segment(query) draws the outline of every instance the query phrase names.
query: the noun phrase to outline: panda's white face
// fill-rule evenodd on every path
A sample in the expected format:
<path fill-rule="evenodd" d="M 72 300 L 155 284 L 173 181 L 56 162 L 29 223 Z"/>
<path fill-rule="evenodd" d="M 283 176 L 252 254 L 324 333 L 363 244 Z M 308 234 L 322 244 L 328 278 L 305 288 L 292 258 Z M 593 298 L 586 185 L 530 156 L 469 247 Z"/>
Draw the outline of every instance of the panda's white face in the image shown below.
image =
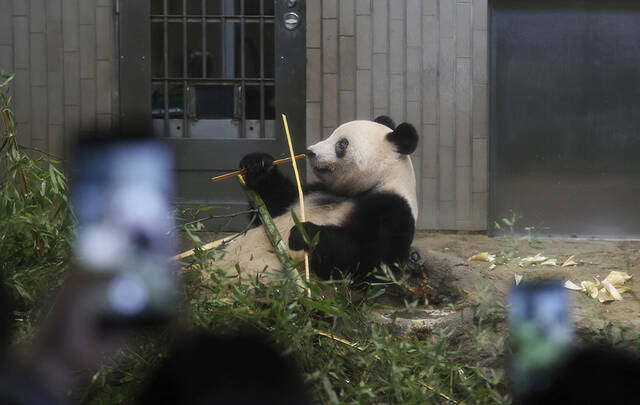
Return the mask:
<path fill-rule="evenodd" d="M 406 155 L 398 153 L 394 145 L 386 139 L 386 135 L 393 131 L 389 127 L 375 122 L 362 120 L 345 123 L 336 129 L 329 138 L 309 147 L 308 160 L 316 176 L 333 191 L 341 194 L 352 195 L 375 188 L 385 189 L 394 184 L 412 183 L 415 191 L 415 180 L 410 158 Z"/>

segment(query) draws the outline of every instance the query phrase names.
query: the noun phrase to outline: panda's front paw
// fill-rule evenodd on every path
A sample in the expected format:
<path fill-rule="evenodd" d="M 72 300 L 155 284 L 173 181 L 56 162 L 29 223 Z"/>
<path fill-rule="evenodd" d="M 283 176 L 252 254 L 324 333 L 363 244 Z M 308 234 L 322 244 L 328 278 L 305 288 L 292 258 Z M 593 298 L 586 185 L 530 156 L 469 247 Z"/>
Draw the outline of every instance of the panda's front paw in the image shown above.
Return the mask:
<path fill-rule="evenodd" d="M 250 174 L 261 174 L 266 172 L 273 167 L 273 163 L 274 159 L 271 155 L 264 153 L 252 153 L 244 156 L 240 162 L 239 167 L 246 170 Z"/>
<path fill-rule="evenodd" d="M 306 250 L 309 248 L 302 234 L 296 226 L 293 226 L 290 231 L 290 234 L 288 243 L 291 250 Z M 320 230 L 320 226 L 317 225 L 310 222 L 304 222 L 300 224 L 304 227 L 304 228 L 311 241 Z"/>

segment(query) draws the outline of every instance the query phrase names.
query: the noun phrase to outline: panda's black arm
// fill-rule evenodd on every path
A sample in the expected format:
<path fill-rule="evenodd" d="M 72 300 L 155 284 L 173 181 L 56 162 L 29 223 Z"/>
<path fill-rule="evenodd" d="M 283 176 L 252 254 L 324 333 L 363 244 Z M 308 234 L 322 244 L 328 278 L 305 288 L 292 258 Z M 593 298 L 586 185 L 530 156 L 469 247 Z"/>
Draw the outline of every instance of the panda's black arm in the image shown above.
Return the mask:
<path fill-rule="evenodd" d="M 270 214 L 274 217 L 284 214 L 292 203 L 295 202 L 298 196 L 297 190 L 292 181 L 281 173 L 276 166 L 273 166 L 273 157 L 264 153 L 253 153 L 245 156 L 240 163 L 240 168 L 246 169 L 245 179 L 247 187 L 259 194 L 264 202 Z"/>
<path fill-rule="evenodd" d="M 319 241 L 311 256 L 312 266 L 320 278 L 328 278 L 335 268 L 350 272 L 355 272 L 357 277 L 363 277 L 381 262 L 391 264 L 401 261 L 407 257 L 415 230 L 414 220 L 409 206 L 405 199 L 393 194 L 377 194 L 359 199 L 354 210 L 342 226 L 320 226 L 305 222 L 305 228 L 312 238 L 315 233 L 320 232 Z M 292 249 L 298 249 L 305 247 L 303 241 L 301 247 L 299 232 L 292 230 L 289 242 Z"/>

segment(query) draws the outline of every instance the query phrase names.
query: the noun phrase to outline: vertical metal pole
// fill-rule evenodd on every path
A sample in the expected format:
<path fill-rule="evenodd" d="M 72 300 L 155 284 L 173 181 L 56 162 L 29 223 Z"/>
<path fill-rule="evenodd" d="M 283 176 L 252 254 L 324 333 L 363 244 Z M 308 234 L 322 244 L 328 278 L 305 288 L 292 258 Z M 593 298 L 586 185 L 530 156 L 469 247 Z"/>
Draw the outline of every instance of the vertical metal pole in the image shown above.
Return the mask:
<path fill-rule="evenodd" d="M 224 56 L 224 70 L 226 78 L 236 78 L 235 71 L 235 24 L 231 23 L 228 28 L 227 25 L 226 18 L 223 17 L 223 41 L 221 46 Z M 223 0 L 224 13 L 227 14 L 234 15 L 236 10 L 235 3 L 236 0 Z"/>
<path fill-rule="evenodd" d="M 168 52 L 169 54 L 168 35 L 168 0 L 164 0 L 163 3 L 163 49 L 164 57 L 163 61 L 164 65 L 163 74 L 164 106 L 164 137 L 170 137 L 169 114 L 169 87 L 168 83 L 169 71 L 169 59 Z"/>
<path fill-rule="evenodd" d="M 221 24 L 221 43 L 219 47 L 222 55 L 221 76 L 227 78 L 227 67 L 226 52 L 225 48 L 226 44 L 226 21 L 225 16 L 226 8 L 225 1 L 221 1 L 221 7 L 222 5 L 221 14 L 221 20 L 220 18 Z"/>
<path fill-rule="evenodd" d="M 245 71 L 245 4 L 244 0 L 240 0 L 241 8 L 240 22 L 241 24 L 241 37 L 240 41 L 241 55 L 241 92 L 242 101 L 241 103 L 242 107 L 241 116 L 242 114 L 240 137 L 242 138 L 246 138 L 246 94 Z"/>
<path fill-rule="evenodd" d="M 118 85 L 120 106 L 120 129 L 126 132 L 135 128 L 138 132 L 143 131 L 152 132 L 151 89 L 151 64 L 150 60 L 151 42 L 151 34 L 150 1 L 124 1 L 119 3 L 120 10 L 119 19 L 119 36 L 120 64 L 119 68 L 120 80 Z"/>
<path fill-rule="evenodd" d="M 207 24 L 206 23 L 206 0 L 202 0 L 202 58 L 202 78 L 207 78 L 207 51 L 206 32 L 207 32 L 206 28 Z"/>
<path fill-rule="evenodd" d="M 182 72 L 183 80 L 183 137 L 190 137 L 188 125 L 188 98 L 189 88 L 188 83 L 186 79 L 188 76 L 188 62 L 187 47 L 188 43 L 187 38 L 187 20 L 186 16 L 187 4 L 187 0 L 182 0 L 182 7 L 183 41 L 183 74 Z"/>
<path fill-rule="evenodd" d="M 260 52 L 260 99 L 259 103 L 260 107 L 260 138 L 266 138 L 265 117 L 265 100 L 264 77 L 264 0 L 260 0 L 260 46 L 259 44 Z"/>

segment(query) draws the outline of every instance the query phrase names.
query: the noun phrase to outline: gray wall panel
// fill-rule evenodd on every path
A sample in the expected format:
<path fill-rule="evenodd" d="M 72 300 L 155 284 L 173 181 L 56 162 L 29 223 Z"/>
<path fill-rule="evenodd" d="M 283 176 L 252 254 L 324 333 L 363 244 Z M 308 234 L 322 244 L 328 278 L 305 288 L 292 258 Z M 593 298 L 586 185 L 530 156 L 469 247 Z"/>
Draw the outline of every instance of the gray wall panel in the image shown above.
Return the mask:
<path fill-rule="evenodd" d="M 430 229 L 486 230 L 487 221 L 488 165 L 487 0 L 376 0 L 336 1 L 309 1 L 307 48 L 308 62 L 321 60 L 321 66 L 307 66 L 308 78 L 308 118 L 307 129 L 321 127 L 321 136 L 328 136 L 337 125 L 346 121 L 354 114 L 357 119 L 371 119 L 380 114 L 390 115 L 396 122 L 409 121 L 421 132 L 420 145 L 413 158 L 421 204 L 419 228 Z M 333 24 L 334 18 L 338 21 L 337 35 Z M 356 52 L 348 51 L 352 40 Z M 318 139 L 315 135 L 307 141 Z"/>
<path fill-rule="evenodd" d="M 11 0 L 0 0 L 0 45 L 11 45 L 13 40 L 12 29 L 12 9 Z"/>
<path fill-rule="evenodd" d="M 26 145 L 33 145 L 61 157 L 71 145 L 71 140 L 81 128 L 88 130 L 95 129 L 99 120 L 101 128 L 109 128 L 113 115 L 115 56 L 114 33 L 113 0 L 0 0 L 0 69 L 17 75 L 12 90 L 14 97 L 14 106 L 20 142 Z"/>

